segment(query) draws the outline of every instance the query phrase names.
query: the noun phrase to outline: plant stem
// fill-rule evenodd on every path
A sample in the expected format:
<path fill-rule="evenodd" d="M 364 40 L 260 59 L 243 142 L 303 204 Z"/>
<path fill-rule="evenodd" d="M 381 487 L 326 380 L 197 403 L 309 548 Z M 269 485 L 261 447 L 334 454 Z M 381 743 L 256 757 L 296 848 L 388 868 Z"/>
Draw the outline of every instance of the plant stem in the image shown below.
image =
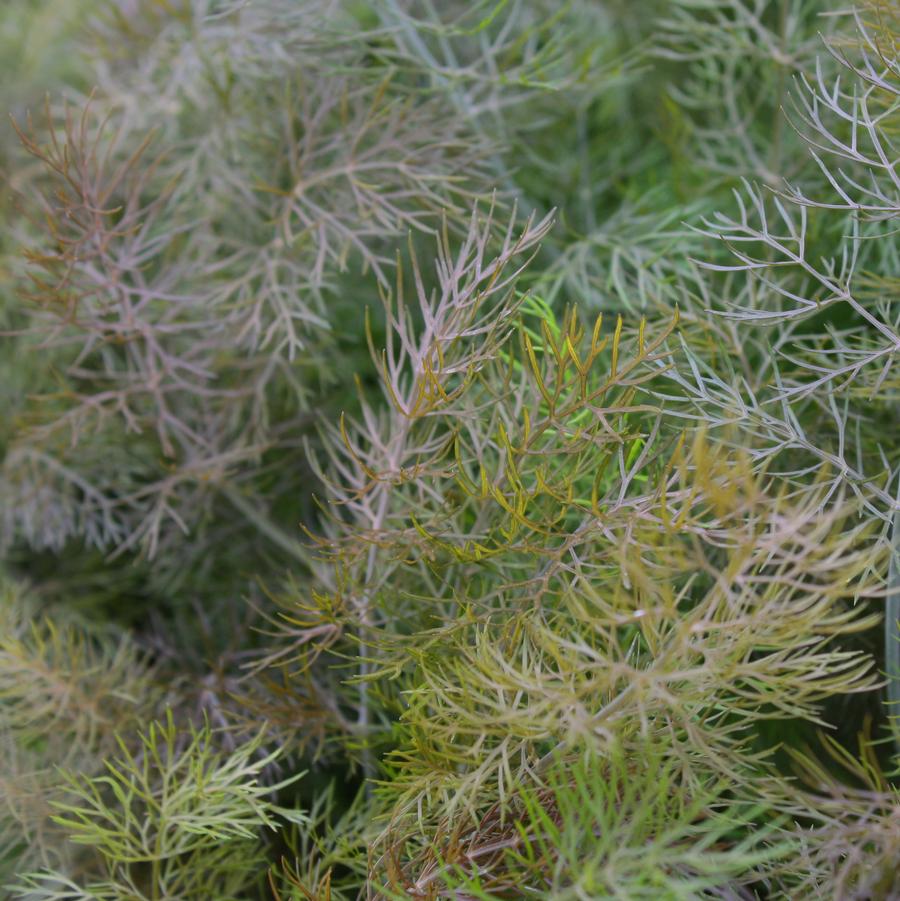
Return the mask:
<path fill-rule="evenodd" d="M 241 514 L 263 534 L 284 551 L 305 565 L 309 565 L 310 559 L 308 553 L 300 542 L 286 534 L 261 511 L 256 508 L 248 499 L 235 488 L 229 485 L 223 485 L 221 489 L 223 494 Z"/>
<path fill-rule="evenodd" d="M 888 578 L 888 590 L 885 613 L 885 668 L 887 679 L 887 704 L 889 717 L 900 719 L 900 510 L 896 510 L 894 516 L 891 534 L 891 555 Z M 894 732 L 896 748 L 900 751 L 900 727 Z"/>

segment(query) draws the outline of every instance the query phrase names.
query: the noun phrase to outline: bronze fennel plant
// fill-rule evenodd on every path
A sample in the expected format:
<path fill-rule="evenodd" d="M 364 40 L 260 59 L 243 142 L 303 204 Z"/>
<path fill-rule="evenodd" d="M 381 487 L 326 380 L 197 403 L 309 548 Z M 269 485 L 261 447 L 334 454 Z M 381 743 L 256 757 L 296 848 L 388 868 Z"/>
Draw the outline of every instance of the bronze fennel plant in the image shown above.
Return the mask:
<path fill-rule="evenodd" d="M 15 118 L 0 150 L 4 177 L 0 319 L 4 331 L 0 607 L 0 877 L 12 899 L 490 899 L 897 898 L 900 831 L 896 714 L 900 685 L 896 543 L 900 470 L 898 454 L 900 16 L 887 0 L 862 0 L 839 14 L 817 0 L 431 2 L 427 0 L 82 0 L 83 16 L 54 20 L 51 4 L 15 2 L 0 14 L 0 39 L 22 74 L 3 95 Z M 61 35 L 41 49 L 46 16 Z"/>

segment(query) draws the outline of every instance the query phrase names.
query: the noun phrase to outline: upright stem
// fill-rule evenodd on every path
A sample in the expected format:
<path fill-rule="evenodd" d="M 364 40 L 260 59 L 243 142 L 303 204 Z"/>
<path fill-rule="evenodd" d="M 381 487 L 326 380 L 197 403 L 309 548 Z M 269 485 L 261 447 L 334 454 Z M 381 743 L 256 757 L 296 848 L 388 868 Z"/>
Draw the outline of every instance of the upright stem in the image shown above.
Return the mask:
<path fill-rule="evenodd" d="M 888 716 L 896 719 L 895 740 L 896 747 L 900 752 L 900 508 L 894 514 L 891 536 L 891 555 L 888 578 L 888 594 L 886 599 L 885 620 L 885 668 L 887 679 L 887 696 Z"/>
<path fill-rule="evenodd" d="M 783 140 L 785 121 L 785 112 L 783 107 L 787 91 L 789 71 L 788 52 L 788 36 L 787 31 L 790 0 L 782 0 L 779 22 L 779 50 L 782 58 L 775 61 L 778 70 L 777 91 L 777 103 L 774 115 L 772 138 L 768 163 L 767 167 L 770 174 L 782 172 L 782 164 Z"/>
<path fill-rule="evenodd" d="M 359 703 L 357 717 L 357 724 L 365 744 L 363 751 L 363 770 L 366 781 L 366 793 L 370 791 L 369 781 L 374 775 L 374 763 L 366 738 L 370 724 L 370 715 L 368 695 L 368 684 L 364 678 L 369 672 L 368 663 L 364 658 L 360 664 Z M 364 639 L 373 624 L 371 604 L 376 578 L 376 568 L 378 561 L 377 545 L 372 543 L 367 556 L 364 589 L 359 606 L 361 635 Z M 394 411 L 392 418 L 395 427 L 387 464 L 387 472 L 392 473 L 399 468 L 412 424 L 411 418 L 400 411 Z M 414 375 L 408 396 L 403 402 L 407 410 L 411 409 L 419 388 L 419 383 L 424 374 L 423 360 L 429 352 L 435 336 L 434 323 L 430 322 L 426 325 L 420 344 L 420 357 L 414 368 Z M 384 527 L 389 509 L 391 482 L 381 482 L 376 489 L 380 491 L 374 516 L 372 520 L 372 531 L 376 534 Z"/>

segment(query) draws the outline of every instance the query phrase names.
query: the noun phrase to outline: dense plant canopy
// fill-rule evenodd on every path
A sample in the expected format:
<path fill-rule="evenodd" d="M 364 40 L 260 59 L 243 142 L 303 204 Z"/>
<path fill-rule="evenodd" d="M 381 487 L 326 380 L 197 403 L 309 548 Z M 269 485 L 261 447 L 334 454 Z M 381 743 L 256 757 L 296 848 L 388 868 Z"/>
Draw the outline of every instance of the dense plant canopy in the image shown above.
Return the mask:
<path fill-rule="evenodd" d="M 891 0 L 860 0 L 840 10 L 824 0 L 71 0 L 7 0 L 0 11 L 0 97 L 13 118 L 0 137 L 0 392 L 0 886 L 19 901 L 446 899 L 900 899 L 900 8 Z"/>

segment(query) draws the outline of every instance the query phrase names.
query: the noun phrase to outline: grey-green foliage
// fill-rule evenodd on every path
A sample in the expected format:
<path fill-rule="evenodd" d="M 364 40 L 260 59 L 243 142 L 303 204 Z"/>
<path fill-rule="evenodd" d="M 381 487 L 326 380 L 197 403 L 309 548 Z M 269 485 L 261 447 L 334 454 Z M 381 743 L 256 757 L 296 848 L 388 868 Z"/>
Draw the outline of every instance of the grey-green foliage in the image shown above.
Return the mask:
<path fill-rule="evenodd" d="M 447 873 L 447 882 L 473 898 L 488 899 L 542 882 L 543 897 L 574 900 L 587 897 L 670 898 L 674 899 L 751 897 L 741 881 L 760 881 L 767 865 L 791 851 L 790 843 L 773 841 L 779 823 L 763 819 L 765 811 L 720 801 L 727 787 L 711 779 L 686 785 L 659 741 L 645 745 L 644 754 L 627 759 L 619 751 L 604 759 L 593 755 L 556 765 L 547 772 L 545 786 L 521 791 L 507 825 L 499 822 L 496 812 L 469 834 L 455 835 L 442 850 L 444 859 L 419 880 L 424 884 Z"/>
<path fill-rule="evenodd" d="M 13 897 L 33 899 L 160 899 L 244 898 L 261 879 L 265 859 L 258 832 L 277 829 L 279 811 L 268 799 L 280 786 L 263 784 L 260 776 L 279 753 L 260 754 L 262 735 L 225 752 L 215 746 L 209 728 L 180 732 L 169 713 L 166 721 L 151 723 L 132 749 L 120 738 L 117 752 L 106 761 L 103 774 L 92 778 L 76 773 L 62 772 L 66 794 L 53 803 L 53 820 L 69 837 L 72 844 L 89 849 L 74 880 L 66 871 L 47 870 L 21 875 L 19 885 L 12 888 Z M 290 819 L 298 816 L 291 811 L 283 811 Z"/>
<path fill-rule="evenodd" d="M 85 55 L 58 95 L 17 119 L 21 142 L 4 145 L 12 191 L 31 218 L 5 215 L 3 308 L 13 389 L 2 439 L 2 532 L 11 568 L 31 584 L 9 594 L 9 637 L 0 644 L 0 732 L 10 777 L 4 876 L 21 898 L 697 898 L 895 898 L 897 768 L 881 694 L 890 528 L 900 492 L 897 392 L 898 35 L 896 6 L 872 0 L 840 13 L 815 0 L 714 0 L 545 2 L 106 0 L 94 4 L 74 44 Z"/>
<path fill-rule="evenodd" d="M 154 690 L 146 660 L 126 635 L 90 626 L 60 609 L 43 609 L 20 587 L 4 581 L 0 610 L 0 678 L 2 765 L 3 806 L 0 815 L 0 866 L 3 878 L 40 863 L 60 866 L 72 861 L 64 830 L 52 821 L 53 806 L 64 794 L 65 784 L 56 767 L 67 767 L 90 776 L 101 771 L 103 757 L 114 749 L 114 732 L 133 729 L 154 705 Z"/>

